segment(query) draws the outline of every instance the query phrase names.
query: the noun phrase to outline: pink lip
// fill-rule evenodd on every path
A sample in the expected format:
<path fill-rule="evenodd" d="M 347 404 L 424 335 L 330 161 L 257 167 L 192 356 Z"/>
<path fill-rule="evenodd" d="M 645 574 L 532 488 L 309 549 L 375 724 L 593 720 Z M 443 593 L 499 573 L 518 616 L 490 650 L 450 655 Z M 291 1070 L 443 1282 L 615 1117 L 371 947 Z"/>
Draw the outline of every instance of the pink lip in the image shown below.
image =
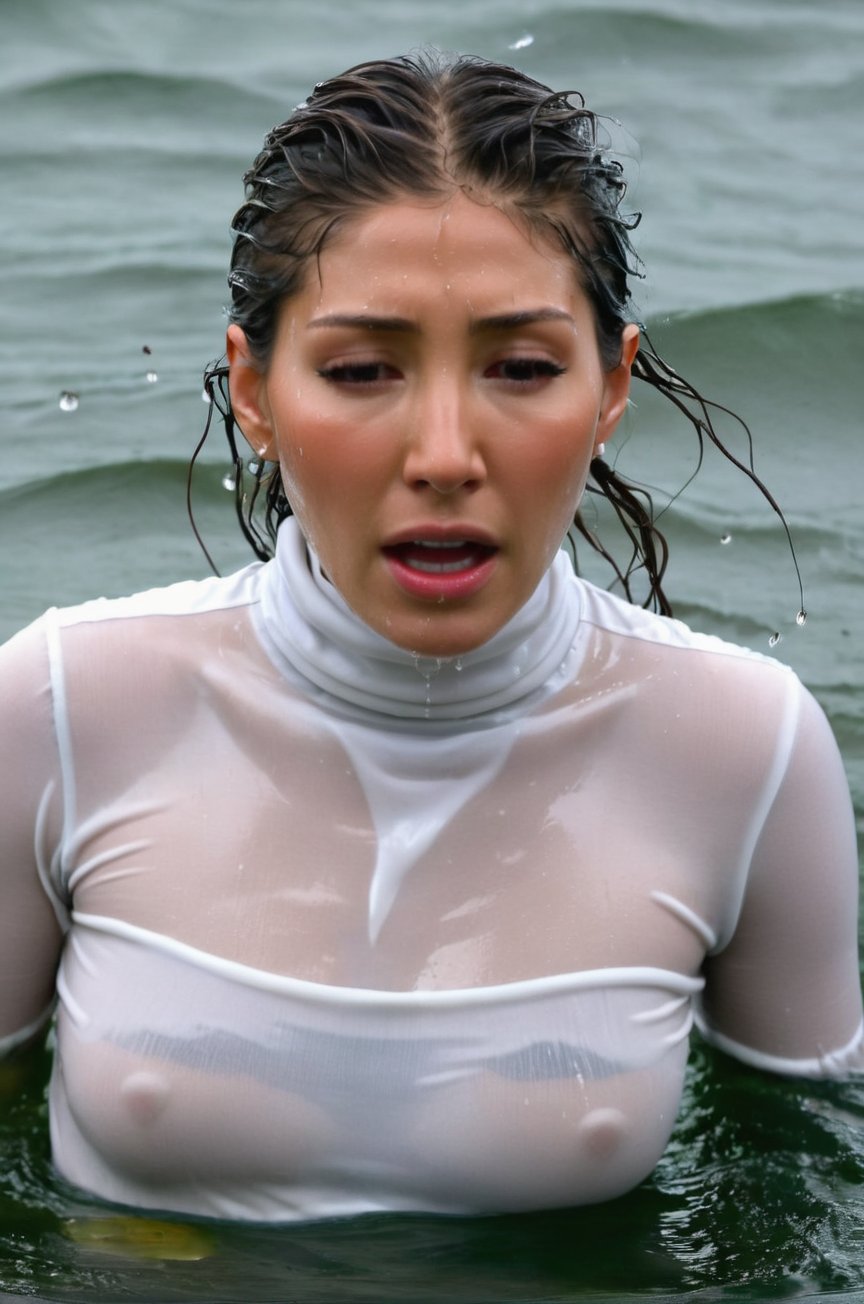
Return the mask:
<path fill-rule="evenodd" d="M 417 540 L 449 542 L 456 540 L 465 540 L 489 548 L 497 548 L 498 544 L 494 536 L 485 529 L 469 523 L 449 522 L 445 524 L 437 522 L 415 524 L 404 528 L 387 538 L 384 543 L 384 548 L 391 548 Z"/>
<path fill-rule="evenodd" d="M 490 579 L 497 562 L 497 547 L 472 529 L 459 530 L 452 527 L 444 529 L 440 527 L 404 531 L 386 544 L 382 551 L 391 576 L 400 588 L 411 596 L 431 601 L 464 599 L 479 591 Z"/>

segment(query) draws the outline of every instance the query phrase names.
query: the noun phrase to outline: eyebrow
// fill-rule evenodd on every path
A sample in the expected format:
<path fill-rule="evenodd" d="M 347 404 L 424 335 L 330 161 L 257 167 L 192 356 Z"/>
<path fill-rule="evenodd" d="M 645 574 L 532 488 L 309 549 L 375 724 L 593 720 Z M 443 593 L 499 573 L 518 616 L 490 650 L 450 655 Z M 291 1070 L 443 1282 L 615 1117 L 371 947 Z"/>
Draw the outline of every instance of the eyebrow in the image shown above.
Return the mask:
<path fill-rule="evenodd" d="M 372 332 L 402 332 L 417 334 L 420 329 L 416 323 L 406 318 L 358 314 L 332 314 L 314 319 L 307 324 L 307 329 L 338 327 L 365 330 Z M 491 331 L 502 331 L 519 329 L 527 325 L 548 321 L 563 321 L 571 325 L 575 324 L 571 314 L 562 309 L 550 308 L 539 308 L 495 315 L 477 319 L 470 324 L 469 333 L 476 334 Z"/>
<path fill-rule="evenodd" d="M 547 321 L 563 321 L 571 325 L 575 324 L 572 315 L 564 310 L 551 308 L 530 309 L 482 318 L 471 323 L 470 334 L 481 333 L 485 331 L 502 331 L 518 329 L 524 326 Z"/>

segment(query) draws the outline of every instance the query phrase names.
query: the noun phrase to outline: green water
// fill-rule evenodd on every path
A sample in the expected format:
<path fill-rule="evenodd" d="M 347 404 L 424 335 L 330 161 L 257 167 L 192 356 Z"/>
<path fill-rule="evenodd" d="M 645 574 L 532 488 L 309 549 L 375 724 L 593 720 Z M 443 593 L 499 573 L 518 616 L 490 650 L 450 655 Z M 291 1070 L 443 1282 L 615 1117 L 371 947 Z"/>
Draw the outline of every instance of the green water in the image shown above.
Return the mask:
<path fill-rule="evenodd" d="M 748 486 L 714 459 L 666 516 L 673 552 L 670 589 L 679 613 L 696 626 L 767 652 L 770 634 L 783 634 L 774 652 L 795 666 L 826 708 L 845 756 L 860 826 L 864 810 L 864 606 L 859 595 L 864 553 L 860 360 L 864 343 L 864 179 L 859 163 L 864 84 L 864 9 L 859 0 L 472 0 L 316 0 L 3 0 L 0 52 L 0 147 L 5 191 L 0 213 L 0 363 L 5 415 L 0 431 L 0 638 L 52 604 L 123 592 L 207 572 L 184 518 L 184 467 L 201 427 L 200 369 L 221 351 L 229 218 L 240 197 L 240 175 L 263 135 L 317 80 L 354 62 L 427 42 L 511 61 L 557 86 L 582 87 L 590 104 L 627 124 L 614 132 L 629 154 L 633 204 L 646 210 L 638 236 L 647 276 L 637 289 L 638 309 L 669 359 L 706 391 L 746 415 L 756 435 L 757 465 L 787 509 L 804 578 L 808 625 L 795 627 L 798 593 L 787 546 L 773 514 Z M 0 1295 L 67 1301 L 471 1301 L 864 1299 L 864 1084 L 787 1083 L 744 1069 L 696 1044 L 674 1140 L 654 1176 L 637 1191 L 605 1207 L 493 1219 L 374 1217 L 279 1229 L 224 1225 L 143 1231 L 123 1223 L 111 1244 L 91 1221 L 112 1212 L 63 1185 L 50 1168 L 43 1087 L 47 1062 L 0 1117 Z M 635 393 L 620 452 L 623 469 L 657 486 L 661 503 L 687 479 L 696 457 L 687 433 L 652 398 Z M 226 459 L 217 442 L 206 452 L 195 495 L 198 520 L 224 571 L 245 560 L 221 483 Z M 62 390 L 79 393 L 76 412 L 59 409 Z"/>
<path fill-rule="evenodd" d="M 501 1302 L 680 1300 L 862 1299 L 864 1282 L 864 1162 L 859 1141 L 864 1115 L 864 1086 L 778 1083 L 700 1047 L 694 1049 L 681 1116 L 667 1154 L 651 1179 L 636 1191 L 607 1205 L 529 1215 L 479 1219 L 378 1215 L 278 1229 L 174 1220 L 180 1234 L 168 1244 L 168 1253 L 184 1252 L 183 1228 L 190 1233 L 195 1262 L 139 1258 L 141 1233 L 127 1227 L 109 1252 L 70 1239 L 70 1219 L 104 1218 L 109 1207 L 84 1201 L 53 1174 L 47 1152 L 42 1094 L 35 1081 L 4 1126 L 2 1143 L 9 1167 L 0 1192 L 0 1248 L 6 1287 L 60 1301 L 90 1300 L 340 1303 L 415 1301 Z"/>

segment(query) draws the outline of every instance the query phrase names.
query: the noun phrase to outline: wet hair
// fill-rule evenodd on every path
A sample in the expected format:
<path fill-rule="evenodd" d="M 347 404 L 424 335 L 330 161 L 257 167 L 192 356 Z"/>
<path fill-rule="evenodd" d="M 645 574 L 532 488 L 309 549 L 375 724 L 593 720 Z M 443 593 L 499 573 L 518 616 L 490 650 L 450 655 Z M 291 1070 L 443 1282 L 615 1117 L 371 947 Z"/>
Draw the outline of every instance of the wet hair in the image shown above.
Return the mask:
<path fill-rule="evenodd" d="M 608 370 L 619 364 L 623 328 L 632 320 L 629 281 L 640 269 L 630 238 L 640 216 L 621 211 L 626 188 L 622 164 L 607 148 L 603 123 L 576 92 L 556 92 L 516 69 L 474 57 L 423 54 L 361 64 L 319 85 L 288 119 L 269 133 L 245 179 L 246 199 L 234 217 L 229 319 L 242 327 L 255 362 L 265 370 L 271 355 L 280 305 L 302 288 L 310 265 L 318 259 L 329 237 L 350 219 L 382 204 L 408 198 L 443 200 L 459 188 L 478 202 L 494 204 L 525 223 L 529 230 L 556 242 L 570 257 L 593 310 L 600 358 Z M 619 563 L 578 510 L 570 540 L 582 536 L 612 567 L 617 584 L 632 602 L 632 579 L 641 571 L 645 607 L 672 614 L 663 585 L 669 547 L 657 526 L 651 496 L 599 457 L 592 459 L 586 491 L 606 498 L 622 526 L 629 556 Z M 246 460 L 239 452 L 224 360 L 205 371 L 205 391 L 211 402 L 203 443 L 216 408 L 222 416 L 231 450 L 236 509 L 245 537 L 261 560 L 271 557 L 279 523 L 292 512 L 277 467 Z M 708 440 L 756 484 L 787 527 L 780 509 L 753 469 L 752 456 L 742 462 L 717 436 L 711 413 L 728 410 L 708 401 L 659 357 L 644 329 L 631 374 L 665 396 L 690 421 L 697 438 L 700 463 Z"/>

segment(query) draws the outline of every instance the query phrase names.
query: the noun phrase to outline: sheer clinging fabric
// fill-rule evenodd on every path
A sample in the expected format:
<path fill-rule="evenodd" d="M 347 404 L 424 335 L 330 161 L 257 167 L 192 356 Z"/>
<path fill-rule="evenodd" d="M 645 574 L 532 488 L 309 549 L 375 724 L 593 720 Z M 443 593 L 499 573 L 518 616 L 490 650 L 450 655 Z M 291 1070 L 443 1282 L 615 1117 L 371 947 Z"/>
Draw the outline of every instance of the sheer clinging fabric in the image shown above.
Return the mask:
<path fill-rule="evenodd" d="M 823 714 L 787 668 L 630 607 L 574 578 L 563 555 L 522 612 L 495 640 L 456 663 L 413 659 L 360 624 L 322 576 L 292 521 L 280 533 L 277 561 L 235 575 L 50 614 L 0 651 L 0 750 L 8 798 L 3 815 L 0 1032 L 8 1047 L 37 1025 L 51 996 L 63 930 L 69 929 L 59 976 L 58 1049 L 50 1099 L 55 1160 L 68 1178 L 110 1199 L 231 1217 L 287 1219 L 384 1208 L 463 1212 L 576 1203 L 616 1195 L 651 1172 L 675 1120 L 692 1017 L 724 1049 L 764 1068 L 818 1077 L 862 1067 L 856 940 L 857 863 L 846 779 Z"/>

